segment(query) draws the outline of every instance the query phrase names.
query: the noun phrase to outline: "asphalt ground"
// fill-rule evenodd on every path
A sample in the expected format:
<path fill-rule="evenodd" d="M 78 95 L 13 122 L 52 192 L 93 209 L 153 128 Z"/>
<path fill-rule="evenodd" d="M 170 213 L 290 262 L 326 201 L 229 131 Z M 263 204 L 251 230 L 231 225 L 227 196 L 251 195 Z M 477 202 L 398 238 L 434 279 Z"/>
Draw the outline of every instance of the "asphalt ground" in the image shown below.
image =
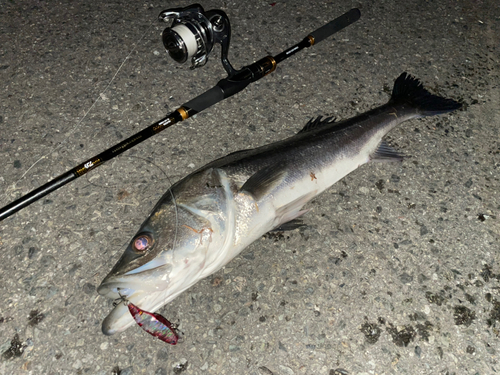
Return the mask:
<path fill-rule="evenodd" d="M 499 89 L 500 5 L 495 1 L 384 1 L 274 2 L 203 2 L 205 9 L 224 9 L 233 25 L 229 60 L 238 68 L 297 43 L 310 32 L 354 7 L 361 9 L 361 19 L 347 29 L 279 64 L 277 70 L 242 92 L 169 129 L 26 208 L 0 223 L 0 374 L 325 374 L 500 374 L 500 182 Z M 390 133 L 387 141 L 407 156 L 402 163 L 368 163 L 307 204 L 311 210 L 304 218 L 305 228 L 261 238 L 214 275 L 202 281 L 159 311 L 171 321 L 179 323 L 184 340 L 175 347 L 162 343 L 135 326 L 110 338 L 101 333 L 101 323 L 113 305 L 95 291 L 153 206 L 169 185 L 211 160 L 236 150 L 255 147 L 293 135 L 311 118 L 323 114 L 345 119 L 387 102 L 394 81 L 404 70 L 418 77 L 431 92 L 464 102 L 463 109 L 451 114 L 409 121 Z M 224 76 L 217 46 L 206 66 L 194 71 L 167 58 L 160 40 L 164 25 L 155 20 L 162 9 L 190 5 L 186 2 L 157 1 L 81 2 L 65 1 L 4 1 L 0 9 L 0 201 L 1 207 L 140 130 L 211 87 Z"/>

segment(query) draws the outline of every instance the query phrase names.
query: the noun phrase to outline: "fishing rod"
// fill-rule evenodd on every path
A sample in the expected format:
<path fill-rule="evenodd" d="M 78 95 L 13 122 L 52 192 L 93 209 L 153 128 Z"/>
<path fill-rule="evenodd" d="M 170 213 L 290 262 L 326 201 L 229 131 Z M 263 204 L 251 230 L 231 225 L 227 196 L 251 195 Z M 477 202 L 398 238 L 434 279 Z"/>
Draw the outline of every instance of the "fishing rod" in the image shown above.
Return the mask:
<path fill-rule="evenodd" d="M 228 59 L 228 54 L 230 39 L 230 24 L 226 13 L 221 10 L 211 10 L 205 12 L 202 6 L 197 3 L 184 8 L 175 8 L 162 11 L 159 16 L 159 21 L 172 22 L 171 26 L 166 28 L 162 34 L 162 40 L 167 52 L 171 58 L 180 63 L 191 62 L 191 70 L 205 65 L 208 60 L 208 56 L 216 43 L 221 45 L 221 62 L 228 76 L 220 81 L 212 88 L 184 104 L 169 115 L 112 147 L 85 161 L 77 166 L 4 207 L 0 211 L 0 221 L 38 200 L 55 190 L 96 168 L 109 160 L 178 122 L 183 121 L 213 105 L 245 89 L 249 84 L 258 80 L 275 70 L 278 64 L 301 50 L 312 46 L 350 25 L 360 18 L 360 10 L 355 8 L 314 31 L 298 43 L 275 56 L 267 56 L 239 70 L 234 69 Z"/>

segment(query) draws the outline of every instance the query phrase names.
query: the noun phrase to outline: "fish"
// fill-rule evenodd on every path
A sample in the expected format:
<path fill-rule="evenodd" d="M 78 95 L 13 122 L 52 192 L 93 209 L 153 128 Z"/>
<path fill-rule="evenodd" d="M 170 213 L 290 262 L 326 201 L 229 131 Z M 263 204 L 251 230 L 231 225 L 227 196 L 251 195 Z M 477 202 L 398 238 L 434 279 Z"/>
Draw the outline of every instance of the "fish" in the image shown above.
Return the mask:
<path fill-rule="evenodd" d="M 434 95 L 425 89 L 418 79 L 404 72 L 395 81 L 391 97 L 388 103 L 343 121 L 320 117 L 310 120 L 295 136 L 253 149 L 241 150 L 210 162 L 172 185 L 160 199 L 129 244 L 120 258 L 98 288 L 98 293 L 111 299 L 124 298 L 144 310 L 154 312 L 173 300 L 200 280 L 219 270 L 253 242 L 268 232 L 294 222 L 308 211 L 304 205 L 363 164 L 373 161 L 402 161 L 402 156 L 384 140 L 384 136 L 396 126 L 410 119 L 447 113 L 459 109 L 462 105 L 457 101 Z M 102 332 L 108 336 L 121 332 L 134 323 L 126 303 L 118 303 L 103 321 Z"/>

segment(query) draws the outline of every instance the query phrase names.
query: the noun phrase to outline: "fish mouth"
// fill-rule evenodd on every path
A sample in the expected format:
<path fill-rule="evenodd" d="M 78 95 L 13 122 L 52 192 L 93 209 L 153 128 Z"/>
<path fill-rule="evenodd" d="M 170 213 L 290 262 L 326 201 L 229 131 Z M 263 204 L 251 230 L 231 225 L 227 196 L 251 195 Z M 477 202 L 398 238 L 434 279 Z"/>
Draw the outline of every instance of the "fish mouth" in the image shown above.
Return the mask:
<path fill-rule="evenodd" d="M 106 335 L 112 335 L 123 331 L 133 324 L 134 320 L 127 307 L 125 300 L 130 302 L 144 310 L 149 312 L 153 312 L 159 309 L 171 299 L 169 288 L 169 270 L 172 268 L 168 265 L 164 265 L 144 272 L 128 272 L 122 275 L 110 274 L 103 280 L 97 291 L 100 295 L 114 300 L 121 299 L 121 301 L 115 306 L 104 320 L 102 324 L 102 332 Z"/>
<path fill-rule="evenodd" d="M 166 296 L 166 291 L 151 292 L 149 291 L 138 291 L 131 289 L 123 288 L 119 288 L 122 300 L 115 306 L 103 321 L 102 326 L 102 332 L 106 335 L 112 335 L 124 331 L 135 322 L 133 317 L 130 313 L 128 308 L 123 298 L 144 310 L 149 312 L 153 312 L 157 310 L 165 304 Z M 108 285 L 101 285 L 98 290 L 99 293 L 106 296 L 115 295 L 115 292 L 109 289 Z M 128 294 L 126 295 L 122 294 L 122 291 Z"/>

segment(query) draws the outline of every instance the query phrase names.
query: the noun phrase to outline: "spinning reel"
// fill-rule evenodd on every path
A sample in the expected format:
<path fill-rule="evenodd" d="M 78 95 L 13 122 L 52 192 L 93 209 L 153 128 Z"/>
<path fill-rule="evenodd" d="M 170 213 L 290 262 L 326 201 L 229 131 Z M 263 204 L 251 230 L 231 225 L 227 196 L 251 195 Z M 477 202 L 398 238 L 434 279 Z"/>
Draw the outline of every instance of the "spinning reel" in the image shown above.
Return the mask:
<path fill-rule="evenodd" d="M 224 67 L 229 76 L 235 75 L 236 71 L 229 62 L 227 57 L 230 39 L 230 22 L 225 12 L 221 10 L 211 10 L 205 12 L 202 6 L 198 4 L 194 4 L 183 8 L 175 8 L 162 11 L 159 16 L 159 20 L 166 22 L 172 21 L 172 25 L 164 30 L 162 36 L 163 43 L 167 52 L 171 58 L 179 63 L 183 63 L 190 61 L 192 69 L 205 65 L 208 60 L 208 56 L 217 42 L 221 45 L 221 60 Z"/>

